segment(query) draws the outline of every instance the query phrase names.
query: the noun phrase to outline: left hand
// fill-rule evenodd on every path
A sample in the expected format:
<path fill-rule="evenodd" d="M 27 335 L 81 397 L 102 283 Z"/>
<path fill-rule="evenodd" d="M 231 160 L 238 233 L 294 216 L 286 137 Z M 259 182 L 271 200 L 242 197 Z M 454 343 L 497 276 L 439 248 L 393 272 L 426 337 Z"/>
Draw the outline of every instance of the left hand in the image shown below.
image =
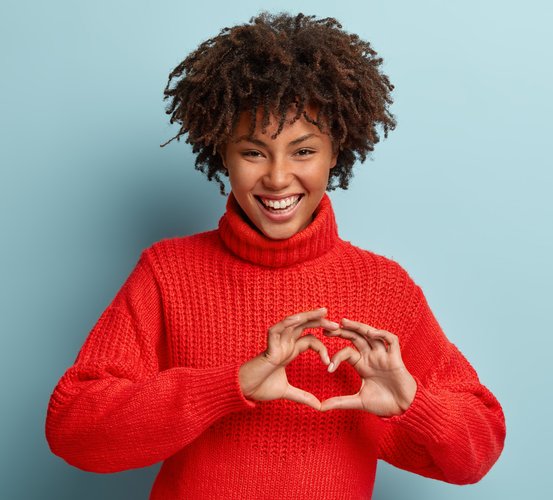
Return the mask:
<path fill-rule="evenodd" d="M 361 409 L 382 417 L 388 417 L 401 414 L 407 410 L 414 398 L 417 388 L 417 384 L 415 380 L 405 367 L 401 355 L 398 337 L 392 333 L 355 321 L 344 318 L 339 329 L 335 330 L 322 330 L 327 337 L 340 337 L 350 340 L 357 349 L 349 346 L 342 349 L 333 355 L 328 371 L 333 373 L 342 361 L 347 361 L 355 368 L 362 380 L 362 384 L 357 394 L 329 398 L 321 403 L 321 411 L 336 409 Z"/>

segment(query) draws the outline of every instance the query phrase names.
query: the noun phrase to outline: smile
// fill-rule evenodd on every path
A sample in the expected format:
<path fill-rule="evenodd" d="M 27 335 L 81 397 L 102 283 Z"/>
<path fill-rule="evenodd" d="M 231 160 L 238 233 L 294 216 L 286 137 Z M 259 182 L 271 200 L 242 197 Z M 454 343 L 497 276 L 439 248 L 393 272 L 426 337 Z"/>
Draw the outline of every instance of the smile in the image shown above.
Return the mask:
<path fill-rule="evenodd" d="M 297 195 L 292 197 L 277 201 L 267 199 L 263 200 L 260 197 L 256 196 L 255 197 L 264 214 L 271 220 L 280 221 L 287 220 L 293 216 L 303 197 L 303 193 L 302 195 Z"/>

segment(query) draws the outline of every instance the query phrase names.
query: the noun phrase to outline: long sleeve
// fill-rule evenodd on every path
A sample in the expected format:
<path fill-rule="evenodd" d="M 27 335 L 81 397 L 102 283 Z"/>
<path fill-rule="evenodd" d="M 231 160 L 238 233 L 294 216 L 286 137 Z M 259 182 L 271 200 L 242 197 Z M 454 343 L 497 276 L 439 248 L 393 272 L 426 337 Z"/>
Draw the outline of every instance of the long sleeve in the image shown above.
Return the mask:
<path fill-rule="evenodd" d="M 497 460 L 503 448 L 506 430 L 502 408 L 492 393 L 480 383 L 477 373 L 454 344 L 448 341 L 430 308 L 421 289 L 417 286 L 421 305 L 412 330 L 401 347 L 404 363 L 417 382 L 417 391 L 411 406 L 401 415 L 383 419 L 384 430 L 380 444 L 379 457 L 397 467 L 428 477 L 455 484 L 468 484 L 477 482 L 486 474 Z"/>
<path fill-rule="evenodd" d="M 61 377 L 50 398 L 46 418 L 46 436 L 52 452 L 80 469 L 96 472 L 113 472 L 147 466 L 165 459 L 187 445 L 218 419 L 231 412 L 255 407 L 255 403 L 245 399 L 239 387 L 237 363 L 205 369 L 182 367 L 168 368 L 162 298 L 146 249 L 128 278 L 90 332 L 73 365 Z"/>

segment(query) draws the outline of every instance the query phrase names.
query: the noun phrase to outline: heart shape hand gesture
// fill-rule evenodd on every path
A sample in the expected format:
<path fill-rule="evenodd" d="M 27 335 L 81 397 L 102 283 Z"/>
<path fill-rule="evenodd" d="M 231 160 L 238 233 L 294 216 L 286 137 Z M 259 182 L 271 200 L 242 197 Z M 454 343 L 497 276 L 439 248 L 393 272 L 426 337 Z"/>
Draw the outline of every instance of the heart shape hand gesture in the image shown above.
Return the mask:
<path fill-rule="evenodd" d="M 241 366 L 239 372 L 240 386 L 245 397 L 252 400 L 261 401 L 284 399 L 301 403 L 322 411 L 334 409 L 360 409 L 382 416 L 390 416 L 403 413 L 410 406 L 416 391 L 416 382 L 404 365 L 400 354 L 398 337 L 393 334 L 355 321 L 343 319 L 342 326 L 325 318 L 326 307 L 289 316 L 269 328 L 268 333 L 267 349 Z M 334 372 L 342 361 L 348 361 L 359 374 L 363 382 L 357 394 L 332 397 L 321 403 L 314 395 L 289 383 L 286 374 L 285 367 L 307 348 L 319 352 L 322 362 L 329 366 L 328 372 Z M 350 340 L 357 349 L 348 346 L 335 353 L 331 361 L 326 346 L 313 335 L 301 335 L 304 329 L 322 327 L 326 336 L 331 337 L 338 336 Z"/>

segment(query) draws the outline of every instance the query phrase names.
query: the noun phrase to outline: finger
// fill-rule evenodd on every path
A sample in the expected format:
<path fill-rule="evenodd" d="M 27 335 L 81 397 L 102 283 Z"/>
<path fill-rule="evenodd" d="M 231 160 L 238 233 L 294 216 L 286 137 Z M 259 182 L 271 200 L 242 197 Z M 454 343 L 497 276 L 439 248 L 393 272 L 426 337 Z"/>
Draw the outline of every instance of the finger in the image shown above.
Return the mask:
<path fill-rule="evenodd" d="M 359 351 L 364 353 L 372 349 L 373 347 L 366 337 L 360 334 L 355 331 L 344 328 L 341 328 L 331 332 L 323 332 L 325 336 L 332 337 L 340 337 L 351 341 Z"/>
<path fill-rule="evenodd" d="M 307 311 L 288 316 L 268 329 L 269 333 L 269 336 L 279 336 L 283 334 L 285 330 L 294 327 L 296 327 L 311 320 L 317 319 L 323 317 L 327 314 L 327 309 L 325 308 L 318 309 Z"/>
<path fill-rule="evenodd" d="M 354 367 L 361 358 L 360 352 L 349 346 L 342 349 L 336 353 L 332 357 L 331 362 L 328 368 L 328 372 L 334 372 L 343 361 L 347 361 Z"/>
<path fill-rule="evenodd" d="M 399 340 L 397 336 L 390 332 L 378 329 L 370 325 L 365 324 L 345 318 L 343 318 L 342 323 L 347 329 L 351 329 L 359 333 L 376 345 L 376 341 L 383 345 L 388 352 L 392 349 L 399 347 Z"/>
<path fill-rule="evenodd" d="M 302 389 L 296 387 L 289 384 L 282 398 L 288 400 L 304 404 L 318 410 L 320 409 L 321 403 L 319 399 L 312 394 Z"/>
<path fill-rule="evenodd" d="M 291 329 L 311 319 L 322 317 L 327 314 L 326 308 L 323 308 L 315 310 L 307 311 L 285 317 L 284 319 L 268 328 L 268 341 L 277 340 L 286 332 L 290 335 Z"/>
<path fill-rule="evenodd" d="M 363 409 L 362 401 L 358 394 L 350 395 L 333 397 L 323 401 L 320 406 L 320 411 L 326 411 L 334 409 Z"/>
<path fill-rule="evenodd" d="M 310 328 L 316 328 L 321 327 L 330 331 L 337 330 L 339 327 L 338 323 L 329 320 L 326 318 L 322 317 L 303 323 L 298 324 L 286 329 L 279 338 L 283 341 L 297 340 L 302 334 L 305 329 Z"/>
<path fill-rule="evenodd" d="M 307 349 L 311 349 L 318 353 L 322 361 L 327 365 L 329 365 L 331 361 L 326 346 L 317 338 L 313 335 L 309 334 L 302 337 L 296 342 L 297 354 L 299 354 L 307 350 Z"/>

